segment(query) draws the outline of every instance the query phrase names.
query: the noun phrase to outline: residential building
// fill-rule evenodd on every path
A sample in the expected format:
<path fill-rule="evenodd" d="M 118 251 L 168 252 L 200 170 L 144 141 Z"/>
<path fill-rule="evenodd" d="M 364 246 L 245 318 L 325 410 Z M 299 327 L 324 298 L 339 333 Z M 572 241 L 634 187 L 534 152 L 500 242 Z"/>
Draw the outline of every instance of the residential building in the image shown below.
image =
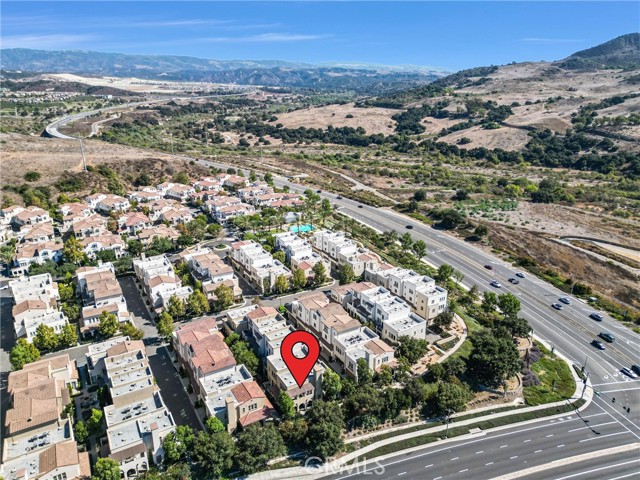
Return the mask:
<path fill-rule="evenodd" d="M 137 277 L 153 308 L 157 310 L 166 306 L 170 297 L 175 296 L 185 301 L 194 290 L 189 286 L 183 286 L 180 278 L 176 275 L 172 265 L 166 255 L 159 255 L 148 258 L 143 254 L 141 259 L 137 259 L 133 261 L 134 270 Z"/>
<path fill-rule="evenodd" d="M 77 239 L 82 239 L 86 237 L 98 237 L 108 232 L 107 227 L 107 220 L 104 216 L 94 215 L 84 217 L 75 222 L 71 225 L 70 230 Z"/>
<path fill-rule="evenodd" d="M 50 223 L 44 223 L 32 225 L 26 225 L 20 229 L 17 236 L 18 236 L 19 241 L 26 243 L 38 243 L 53 242 L 55 239 L 53 223 L 49 222 Z"/>
<path fill-rule="evenodd" d="M 137 191 L 131 192 L 127 194 L 128 200 L 137 202 L 140 204 L 144 204 L 162 199 L 163 195 L 159 191 L 153 187 L 140 187 Z"/>
<path fill-rule="evenodd" d="M 124 212 L 130 209 L 131 207 L 129 200 L 125 198 L 118 195 L 108 194 L 100 194 L 102 197 L 95 204 L 94 210 L 101 213 L 108 214 L 111 212 Z"/>
<path fill-rule="evenodd" d="M 84 253 L 88 256 L 89 259 L 95 259 L 98 252 L 109 250 L 114 252 L 115 258 L 120 258 L 126 253 L 127 245 L 123 239 L 118 235 L 109 232 L 98 236 L 88 236 L 83 238 L 79 241 L 83 248 Z"/>
<path fill-rule="evenodd" d="M 255 241 L 242 241 L 233 243 L 230 256 L 237 266 L 245 272 L 247 279 L 251 282 L 262 292 L 271 292 L 274 287 L 278 277 L 283 276 L 288 282 L 292 275 L 291 271 L 279 261 L 275 259 Z"/>
<path fill-rule="evenodd" d="M 213 253 L 210 249 L 205 247 L 193 250 L 186 250 L 180 253 L 180 258 L 187 263 L 193 277 L 202 283 L 204 293 L 211 302 L 216 301 L 215 290 L 221 285 L 225 285 L 232 289 L 235 301 L 240 301 L 242 298 L 242 290 L 240 289 L 238 279 L 232 267 L 224 262 L 217 254 Z"/>
<path fill-rule="evenodd" d="M 285 253 L 286 258 L 290 265 L 292 270 L 301 269 L 304 273 L 308 281 L 314 277 L 313 268 L 317 263 L 323 263 L 327 277 L 331 270 L 331 263 L 319 254 L 313 251 L 311 244 L 292 232 L 284 232 L 275 235 L 276 247 Z"/>
<path fill-rule="evenodd" d="M 380 257 L 376 254 L 365 248 L 359 247 L 354 241 L 347 238 L 342 231 L 335 232 L 324 230 L 315 231 L 312 237 L 313 246 L 321 252 L 329 256 L 338 266 L 349 265 L 352 269 L 356 277 L 362 276 L 366 268 L 372 268 L 381 262 Z"/>
<path fill-rule="evenodd" d="M 34 264 L 41 265 L 48 261 L 59 262 L 62 258 L 63 244 L 49 241 L 42 243 L 26 243 L 18 244 L 16 248 L 16 253 L 13 262 L 13 266 L 11 272 L 14 277 L 28 274 L 30 266 Z"/>
<path fill-rule="evenodd" d="M 156 226 L 142 230 L 138 232 L 137 239 L 144 245 L 142 246 L 148 247 L 152 243 L 154 238 L 165 238 L 170 240 L 174 242 L 179 238 L 180 234 L 175 228 L 161 224 Z"/>
<path fill-rule="evenodd" d="M 16 227 L 20 228 L 26 225 L 32 225 L 30 226 L 46 223 L 50 223 L 53 221 L 49 214 L 49 212 L 37 206 L 30 206 L 20 210 L 16 210 L 17 213 L 11 216 L 12 222 Z"/>
<path fill-rule="evenodd" d="M 138 232 L 147 228 L 150 228 L 152 224 L 149 218 L 143 212 L 130 212 L 122 215 L 118 218 L 118 226 L 120 233 L 125 233 L 131 236 L 136 236 Z"/>
<path fill-rule="evenodd" d="M 67 203 L 59 206 L 58 211 L 62 217 L 62 223 L 60 226 L 60 230 L 63 234 L 70 230 L 71 226 L 75 223 L 92 215 L 93 212 L 90 206 L 82 203 Z"/>

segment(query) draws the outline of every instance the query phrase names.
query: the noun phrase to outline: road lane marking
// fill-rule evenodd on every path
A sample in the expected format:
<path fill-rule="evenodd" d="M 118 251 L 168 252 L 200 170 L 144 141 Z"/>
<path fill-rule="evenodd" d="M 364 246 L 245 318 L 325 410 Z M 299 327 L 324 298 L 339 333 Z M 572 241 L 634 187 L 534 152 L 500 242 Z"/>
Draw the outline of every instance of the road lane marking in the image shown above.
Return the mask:
<path fill-rule="evenodd" d="M 480 451 L 479 451 L 474 454 L 477 454 L 475 455 L 480 454 L 485 452 L 482 450 Z"/>
<path fill-rule="evenodd" d="M 569 433 L 581 430 L 588 429 L 592 429 L 598 427 L 617 423 L 614 421 L 610 421 L 612 422 L 607 422 L 595 425 L 591 425 L 577 428 L 566 431 Z"/>
<path fill-rule="evenodd" d="M 451 461 L 458 460 L 459 458 L 460 457 L 455 457 L 450 460 Z"/>
<path fill-rule="evenodd" d="M 526 443 L 531 442 L 531 439 L 526 439 L 528 440 L 524 440 L 523 443 Z"/>
<path fill-rule="evenodd" d="M 432 480 L 439 480 L 443 477 L 441 476 L 437 477 L 436 477 Z"/>
<path fill-rule="evenodd" d="M 505 448 L 509 446 L 507 445 L 503 445 L 498 448 Z"/>
<path fill-rule="evenodd" d="M 546 438 L 552 437 L 555 435 L 553 434 L 550 434 L 546 435 Z"/>
<path fill-rule="evenodd" d="M 586 474 L 621 466 L 627 465 L 633 463 L 637 463 L 639 459 L 632 460 L 613 465 L 604 466 L 581 472 L 569 475 L 562 477 L 554 479 L 557 480 L 563 480 L 579 476 L 582 476 Z"/>
<path fill-rule="evenodd" d="M 514 456 L 510 457 L 510 461 L 511 460 L 518 458 L 517 454 L 516 456 Z"/>
<path fill-rule="evenodd" d="M 631 433 L 633 432 L 625 431 L 620 431 L 622 432 L 618 432 L 610 434 L 602 435 L 595 437 L 584 439 L 579 441 L 579 443 L 595 440 L 607 437 L 620 435 L 623 434 Z"/>
<path fill-rule="evenodd" d="M 556 448 L 561 448 L 565 446 L 564 444 L 560 444 L 559 446 L 558 444 Z"/>
<path fill-rule="evenodd" d="M 428 464 L 430 465 L 426 465 L 425 468 L 428 468 L 433 466 L 435 464 Z"/>
<path fill-rule="evenodd" d="M 608 480 L 619 480 L 625 478 L 634 477 L 638 477 L 636 476 L 640 475 L 640 471 L 636 471 L 629 474 L 616 477 Z"/>
<path fill-rule="evenodd" d="M 542 452 L 542 450 L 537 450 L 533 453 L 538 453 Z"/>
<path fill-rule="evenodd" d="M 468 469 L 462 469 L 464 470 L 460 470 L 459 473 L 462 473 L 468 471 Z"/>
<path fill-rule="evenodd" d="M 495 463 L 493 462 L 489 462 L 484 465 L 486 466 L 492 465 Z"/>
<path fill-rule="evenodd" d="M 406 474 L 408 472 L 405 471 L 405 472 L 400 473 L 396 476 L 401 476 Z"/>

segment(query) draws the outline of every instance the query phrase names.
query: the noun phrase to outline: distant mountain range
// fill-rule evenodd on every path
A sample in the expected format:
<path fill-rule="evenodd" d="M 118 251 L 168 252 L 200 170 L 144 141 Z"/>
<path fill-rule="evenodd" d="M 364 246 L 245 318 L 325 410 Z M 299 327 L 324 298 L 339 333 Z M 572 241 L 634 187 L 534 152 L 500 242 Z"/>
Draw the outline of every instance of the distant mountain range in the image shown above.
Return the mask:
<path fill-rule="evenodd" d="M 86 51 L 54 51 L 23 49 L 2 49 L 1 54 L 1 69 L 9 71 L 19 70 L 40 73 L 71 73 L 75 74 L 174 80 L 253 85 L 281 86 L 346 90 L 373 90 L 383 91 L 420 85 L 430 82 L 448 73 L 437 69 L 432 70 L 427 67 L 370 65 L 364 64 L 332 64 L 320 65 L 274 60 L 238 60 L 224 61 L 182 56 L 160 55 L 135 55 Z"/>
<path fill-rule="evenodd" d="M 584 50 L 576 52 L 562 61 L 556 65 L 566 69 L 590 69 L 620 68 L 627 69 L 640 67 L 640 33 L 633 33 L 620 36 L 614 39 L 594 47 Z"/>

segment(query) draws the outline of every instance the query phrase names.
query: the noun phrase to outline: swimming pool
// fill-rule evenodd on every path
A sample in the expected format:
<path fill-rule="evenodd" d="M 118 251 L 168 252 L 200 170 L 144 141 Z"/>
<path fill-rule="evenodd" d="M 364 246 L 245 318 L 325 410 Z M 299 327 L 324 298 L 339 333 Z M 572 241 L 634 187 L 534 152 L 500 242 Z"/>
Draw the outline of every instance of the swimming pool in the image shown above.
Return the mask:
<path fill-rule="evenodd" d="M 305 233 L 310 231 L 314 229 L 315 228 L 311 225 L 307 224 L 303 225 L 300 225 L 300 227 L 296 226 L 292 226 L 290 227 L 290 231 L 294 233 Z"/>

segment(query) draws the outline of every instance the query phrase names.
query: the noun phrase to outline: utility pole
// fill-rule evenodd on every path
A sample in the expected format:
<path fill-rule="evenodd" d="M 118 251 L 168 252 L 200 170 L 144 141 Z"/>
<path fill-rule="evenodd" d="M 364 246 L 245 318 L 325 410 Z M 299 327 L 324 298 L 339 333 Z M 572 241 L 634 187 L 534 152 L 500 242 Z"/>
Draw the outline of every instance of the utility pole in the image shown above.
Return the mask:
<path fill-rule="evenodd" d="M 87 172 L 87 167 L 86 160 L 83 147 L 82 138 L 79 138 L 80 146 L 81 153 L 83 162 L 83 168 L 84 172 Z"/>

